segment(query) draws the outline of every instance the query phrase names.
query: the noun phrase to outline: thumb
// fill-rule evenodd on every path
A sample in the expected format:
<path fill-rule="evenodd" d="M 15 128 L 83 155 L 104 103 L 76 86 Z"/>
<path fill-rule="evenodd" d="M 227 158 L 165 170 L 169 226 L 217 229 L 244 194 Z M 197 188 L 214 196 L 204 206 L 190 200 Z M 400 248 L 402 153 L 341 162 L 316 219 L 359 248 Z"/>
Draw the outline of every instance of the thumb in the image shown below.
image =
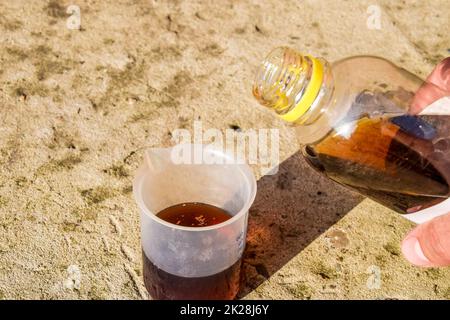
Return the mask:
<path fill-rule="evenodd" d="M 402 251 L 406 259 L 417 266 L 429 267 L 436 266 L 450 266 L 450 213 L 436 218 L 417 227 L 407 235 L 402 244 Z"/>

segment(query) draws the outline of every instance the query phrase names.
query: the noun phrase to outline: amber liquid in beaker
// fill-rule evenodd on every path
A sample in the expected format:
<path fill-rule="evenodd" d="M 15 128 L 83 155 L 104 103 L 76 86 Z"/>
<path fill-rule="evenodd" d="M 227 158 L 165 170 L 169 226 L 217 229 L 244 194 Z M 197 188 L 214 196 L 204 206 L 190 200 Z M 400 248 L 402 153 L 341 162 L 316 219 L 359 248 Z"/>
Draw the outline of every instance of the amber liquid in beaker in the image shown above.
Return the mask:
<path fill-rule="evenodd" d="M 241 260 L 219 273 L 203 277 L 182 277 L 168 273 L 159 268 L 149 260 L 143 251 L 143 268 L 144 282 L 147 289 L 153 299 L 188 300 L 207 300 L 211 299 L 218 300 L 227 300 L 234 299 L 239 289 Z M 190 227 L 205 227 L 215 225 L 223 222 L 233 217 L 228 212 L 215 206 L 196 202 L 184 203 L 172 206 L 161 211 L 156 216 L 170 223 L 181 226 Z"/>
<path fill-rule="evenodd" d="M 332 179 L 361 193 L 403 214 L 415 212 L 441 202 L 449 197 L 450 165 L 450 116 L 411 116 L 407 115 L 394 118 L 363 118 L 336 128 L 320 141 L 305 148 L 304 153 L 306 159 L 312 166 Z"/>

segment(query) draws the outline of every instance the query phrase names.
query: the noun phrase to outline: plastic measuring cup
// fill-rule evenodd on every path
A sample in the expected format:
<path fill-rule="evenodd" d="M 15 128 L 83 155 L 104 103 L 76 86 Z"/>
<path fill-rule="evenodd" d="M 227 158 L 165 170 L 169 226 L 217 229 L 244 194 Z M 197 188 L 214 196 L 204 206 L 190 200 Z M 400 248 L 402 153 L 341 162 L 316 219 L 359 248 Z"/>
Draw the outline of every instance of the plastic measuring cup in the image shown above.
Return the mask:
<path fill-rule="evenodd" d="M 212 147 L 193 144 L 182 146 L 185 152 L 191 152 L 183 163 L 176 159 L 180 151 L 180 146 L 146 150 L 146 161 L 136 174 L 133 184 L 133 193 L 141 214 L 141 239 L 144 263 L 144 280 L 151 297 L 159 299 L 233 299 L 238 290 L 240 262 L 245 245 L 248 215 L 248 211 L 256 196 L 256 180 L 250 168 L 246 165 L 234 160 L 232 156 Z M 173 205 L 191 202 L 199 202 L 216 206 L 225 210 L 233 217 L 219 224 L 205 227 L 188 227 L 176 225 L 165 221 L 155 216 L 158 212 Z"/>

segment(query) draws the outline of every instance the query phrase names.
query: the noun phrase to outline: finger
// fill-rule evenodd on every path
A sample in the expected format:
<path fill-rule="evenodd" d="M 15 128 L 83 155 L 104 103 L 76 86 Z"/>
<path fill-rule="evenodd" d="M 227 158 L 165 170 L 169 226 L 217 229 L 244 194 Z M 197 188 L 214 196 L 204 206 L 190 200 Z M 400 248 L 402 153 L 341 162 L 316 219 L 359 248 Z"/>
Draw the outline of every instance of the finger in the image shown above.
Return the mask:
<path fill-rule="evenodd" d="M 405 239 L 402 244 L 402 252 L 407 260 L 416 265 L 425 267 L 438 266 L 450 266 L 450 213 L 446 215 L 438 217 L 430 221 L 415 228 Z"/>
<path fill-rule="evenodd" d="M 438 64 L 432 72 L 427 78 L 423 85 L 420 87 L 416 93 L 410 108 L 410 113 L 414 114 L 418 113 L 433 102 L 445 96 L 450 94 L 450 56 Z"/>

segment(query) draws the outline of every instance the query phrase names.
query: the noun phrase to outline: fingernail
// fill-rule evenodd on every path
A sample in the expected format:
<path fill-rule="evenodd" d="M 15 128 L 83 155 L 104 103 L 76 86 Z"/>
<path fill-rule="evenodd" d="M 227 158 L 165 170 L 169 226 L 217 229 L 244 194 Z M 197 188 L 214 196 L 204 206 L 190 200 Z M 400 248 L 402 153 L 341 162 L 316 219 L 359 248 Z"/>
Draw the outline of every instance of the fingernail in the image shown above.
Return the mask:
<path fill-rule="evenodd" d="M 402 250 L 403 254 L 408 261 L 415 265 L 425 267 L 432 266 L 432 263 L 428 260 L 424 254 L 419 242 L 417 238 L 413 236 L 408 236 L 403 242 L 402 246 Z"/>

